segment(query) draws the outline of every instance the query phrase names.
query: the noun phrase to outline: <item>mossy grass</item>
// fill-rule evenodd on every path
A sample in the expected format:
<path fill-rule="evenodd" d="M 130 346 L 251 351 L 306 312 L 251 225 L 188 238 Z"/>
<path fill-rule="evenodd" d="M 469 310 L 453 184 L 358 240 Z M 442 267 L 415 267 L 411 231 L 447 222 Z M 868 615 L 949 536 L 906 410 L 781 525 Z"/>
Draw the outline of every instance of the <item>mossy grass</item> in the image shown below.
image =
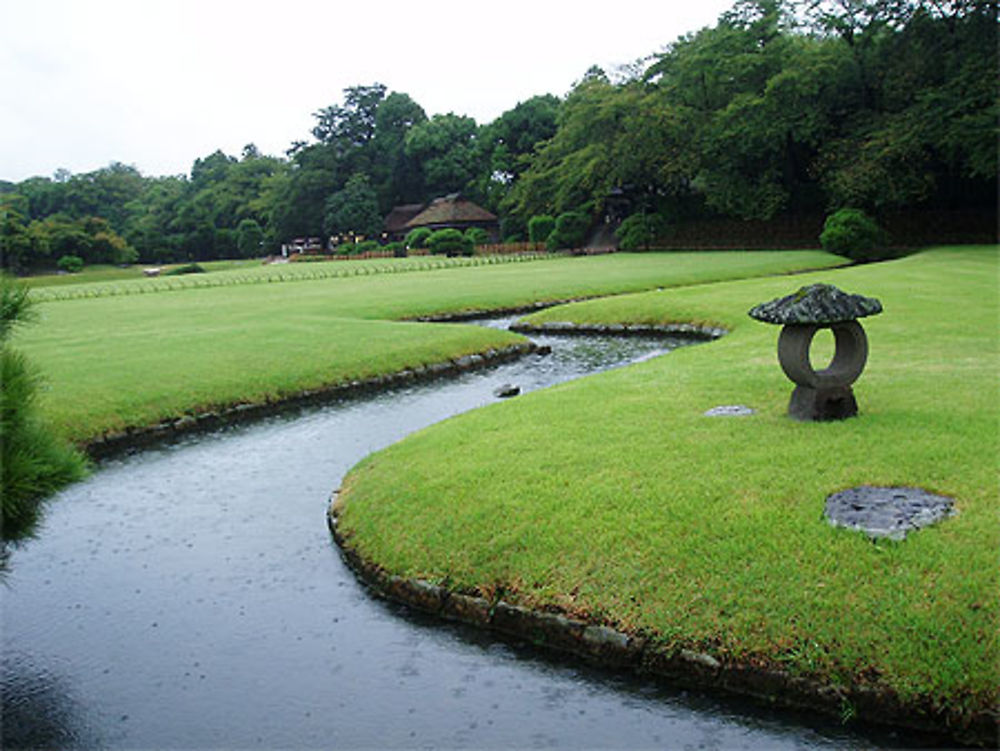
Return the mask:
<path fill-rule="evenodd" d="M 168 418 L 233 404 L 273 401 L 307 390 L 418 366 L 521 341 L 516 334 L 477 327 L 403 323 L 397 319 L 465 311 L 516 307 L 542 300 L 556 300 L 738 277 L 791 272 L 840 264 L 842 259 L 819 252 L 682 254 L 627 254 L 582 258 L 561 257 L 533 262 L 413 268 L 408 273 L 382 273 L 299 281 L 293 284 L 237 283 L 206 287 L 191 286 L 160 294 L 114 294 L 40 303 L 41 322 L 19 336 L 19 345 L 46 374 L 48 386 L 40 401 L 46 414 L 63 435 L 79 443 L 128 427 L 147 426 Z M 216 274 L 178 278 L 185 282 Z"/>
<path fill-rule="evenodd" d="M 900 260 L 785 278 L 753 279 L 642 293 L 553 308 L 529 317 L 534 322 L 623 323 L 697 322 L 723 326 L 731 333 L 717 341 L 486 407 L 428 428 L 361 462 L 344 480 L 338 528 L 364 558 L 393 574 L 429 579 L 463 591 L 496 592 L 519 604 L 560 609 L 649 635 L 668 648 L 697 649 L 719 659 L 784 670 L 842 687 L 863 686 L 892 692 L 914 707 L 978 712 L 996 708 L 1000 673 L 997 552 L 1000 548 L 998 517 L 998 248 L 938 248 Z M 825 282 L 881 300 L 886 312 L 863 322 L 870 340 L 869 364 L 855 387 L 861 414 L 839 423 L 800 423 L 785 415 L 792 386 L 775 359 L 778 329 L 748 318 L 748 308 L 810 282 Z M 955 498 L 959 515 L 898 542 L 872 541 L 860 533 L 830 526 L 821 515 L 829 493 L 862 484 L 919 486 Z M 749 404 L 757 414 L 739 418 L 705 418 L 706 409 L 727 404 Z"/>

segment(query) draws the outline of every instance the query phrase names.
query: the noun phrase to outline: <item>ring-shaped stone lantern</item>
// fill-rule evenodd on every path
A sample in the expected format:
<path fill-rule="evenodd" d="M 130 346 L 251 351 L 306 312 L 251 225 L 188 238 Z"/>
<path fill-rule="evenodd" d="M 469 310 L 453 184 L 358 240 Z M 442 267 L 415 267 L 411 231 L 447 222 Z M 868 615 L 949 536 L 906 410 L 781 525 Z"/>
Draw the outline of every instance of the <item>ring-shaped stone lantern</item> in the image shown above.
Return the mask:
<path fill-rule="evenodd" d="M 778 342 L 778 358 L 783 371 L 796 385 L 789 404 L 789 415 L 796 419 L 810 421 L 843 419 L 856 415 L 858 410 L 852 386 L 864 369 L 868 353 L 867 336 L 856 319 L 880 313 L 883 305 L 876 299 L 846 293 L 830 284 L 814 284 L 801 288 L 793 294 L 758 305 L 749 311 L 750 316 L 762 322 L 783 325 Z M 810 349 L 814 337 L 819 329 L 831 329 L 835 342 L 835 353 L 828 367 L 815 371 L 810 360 Z"/>

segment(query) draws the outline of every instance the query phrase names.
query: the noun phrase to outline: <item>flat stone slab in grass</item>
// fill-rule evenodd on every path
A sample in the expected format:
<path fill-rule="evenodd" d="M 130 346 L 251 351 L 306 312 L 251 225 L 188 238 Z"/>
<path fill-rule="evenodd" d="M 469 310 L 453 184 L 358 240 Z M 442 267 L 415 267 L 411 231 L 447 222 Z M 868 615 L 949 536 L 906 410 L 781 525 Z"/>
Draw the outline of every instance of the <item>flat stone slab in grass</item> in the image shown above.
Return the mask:
<path fill-rule="evenodd" d="M 726 417 L 747 416 L 755 414 L 755 410 L 747 406 L 741 405 L 725 405 L 715 407 L 703 413 L 706 417 Z"/>
<path fill-rule="evenodd" d="M 860 486 L 835 493 L 827 497 L 824 513 L 830 524 L 860 530 L 874 538 L 904 539 L 909 531 L 934 524 L 957 513 L 951 498 L 930 493 L 920 488 Z"/>

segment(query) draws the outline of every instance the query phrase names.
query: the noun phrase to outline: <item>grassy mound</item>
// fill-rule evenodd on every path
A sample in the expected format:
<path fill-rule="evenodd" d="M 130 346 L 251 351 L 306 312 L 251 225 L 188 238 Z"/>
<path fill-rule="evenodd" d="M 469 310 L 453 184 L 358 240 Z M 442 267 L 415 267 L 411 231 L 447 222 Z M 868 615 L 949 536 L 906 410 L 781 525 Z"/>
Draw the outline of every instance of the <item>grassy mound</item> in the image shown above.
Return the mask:
<path fill-rule="evenodd" d="M 363 556 L 395 574 L 425 578 L 463 591 L 496 592 L 519 604 L 554 607 L 653 636 L 665 645 L 704 651 L 717 658 L 776 667 L 838 685 L 884 688 L 916 706 L 951 707 L 970 713 L 995 707 L 998 697 L 998 495 L 998 251 L 989 247 L 934 250 L 896 261 L 787 278 L 755 279 L 644 293 L 546 310 L 531 320 L 646 323 L 697 322 L 723 326 L 732 332 L 721 340 L 484 408 L 422 431 L 358 464 L 345 481 L 340 529 Z M 784 414 L 792 386 L 776 363 L 777 328 L 751 321 L 745 313 L 753 305 L 818 280 L 882 300 L 886 312 L 864 322 L 871 346 L 868 367 L 856 385 L 860 417 L 838 423 L 796 423 Z M 861 534 L 829 526 L 821 516 L 829 493 L 861 484 L 918 486 L 956 498 L 959 515 L 900 542 L 871 542 Z M 727 404 L 749 404 L 758 414 L 743 418 L 707 418 L 705 410 Z"/>

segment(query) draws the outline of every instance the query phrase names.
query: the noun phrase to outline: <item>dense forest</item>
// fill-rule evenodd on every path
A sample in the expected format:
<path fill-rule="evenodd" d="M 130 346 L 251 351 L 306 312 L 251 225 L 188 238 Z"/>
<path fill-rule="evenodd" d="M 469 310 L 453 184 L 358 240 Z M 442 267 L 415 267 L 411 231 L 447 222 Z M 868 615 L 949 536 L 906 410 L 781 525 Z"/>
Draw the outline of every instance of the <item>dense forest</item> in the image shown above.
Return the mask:
<path fill-rule="evenodd" d="M 153 177 L 119 162 L 87 174 L 59 173 L 15 183 L 0 180 L 0 236 L 3 266 L 17 271 L 51 267 L 68 255 L 90 263 L 161 262 L 264 255 L 290 238 L 345 233 L 376 235 L 390 208 L 458 191 L 500 215 L 503 239 L 525 240 L 534 217 L 581 216 L 592 228 L 607 222 L 632 246 L 650 244 L 688 222 L 712 218 L 746 222 L 825 214 L 842 207 L 860 208 L 877 218 L 891 212 L 967 209 L 995 212 L 997 192 L 997 2 L 993 0 L 740 0 L 712 26 L 678 39 L 659 53 L 610 73 L 592 67 L 562 99 L 547 93 L 520 103 L 486 125 L 454 113 L 430 115 L 408 95 L 379 84 L 349 87 L 341 101 L 316 112 L 311 138 L 293 143 L 284 156 L 264 155 L 251 143 L 237 157 L 217 151 L 194 161 L 189 175 Z"/>

